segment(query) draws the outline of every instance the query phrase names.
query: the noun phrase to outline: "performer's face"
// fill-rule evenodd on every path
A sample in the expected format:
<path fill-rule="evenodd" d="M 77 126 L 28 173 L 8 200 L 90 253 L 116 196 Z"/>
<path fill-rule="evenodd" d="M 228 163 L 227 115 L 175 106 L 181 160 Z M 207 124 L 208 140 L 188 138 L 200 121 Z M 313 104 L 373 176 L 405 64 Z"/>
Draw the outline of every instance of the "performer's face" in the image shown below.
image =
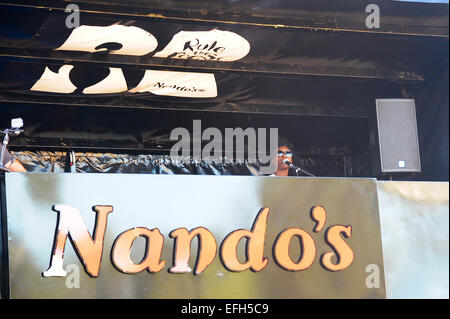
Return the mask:
<path fill-rule="evenodd" d="M 293 159 L 293 154 L 291 150 L 288 147 L 284 146 L 280 146 L 277 151 L 278 169 L 279 170 L 288 170 L 289 168 L 289 166 L 285 164 L 284 163 L 285 159 L 292 163 Z"/>

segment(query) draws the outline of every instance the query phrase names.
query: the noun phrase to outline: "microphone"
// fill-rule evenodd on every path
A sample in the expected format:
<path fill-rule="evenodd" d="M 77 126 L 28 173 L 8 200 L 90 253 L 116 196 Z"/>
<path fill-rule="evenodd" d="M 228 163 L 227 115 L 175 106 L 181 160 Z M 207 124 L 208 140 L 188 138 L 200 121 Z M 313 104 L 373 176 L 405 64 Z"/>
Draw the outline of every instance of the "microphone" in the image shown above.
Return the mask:
<path fill-rule="evenodd" d="M 308 172 L 294 165 L 287 159 L 286 159 L 282 162 L 286 165 L 295 170 L 297 175 L 299 171 L 303 173 L 312 177 L 316 177 L 315 176 Z"/>

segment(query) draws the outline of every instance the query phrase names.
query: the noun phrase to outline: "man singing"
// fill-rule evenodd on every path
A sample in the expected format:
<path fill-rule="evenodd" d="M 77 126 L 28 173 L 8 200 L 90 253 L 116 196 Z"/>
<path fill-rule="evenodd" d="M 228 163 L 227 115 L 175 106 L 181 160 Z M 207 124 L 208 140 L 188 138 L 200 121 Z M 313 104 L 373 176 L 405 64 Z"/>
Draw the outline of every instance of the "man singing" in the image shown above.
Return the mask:
<path fill-rule="evenodd" d="M 275 173 L 270 176 L 295 176 L 295 174 L 290 173 L 290 167 L 283 162 L 287 159 L 290 163 L 293 163 L 293 150 L 294 150 L 293 146 L 287 139 L 279 137 L 279 144 L 276 155 L 276 158 L 272 159 L 277 162 L 277 169 Z"/>

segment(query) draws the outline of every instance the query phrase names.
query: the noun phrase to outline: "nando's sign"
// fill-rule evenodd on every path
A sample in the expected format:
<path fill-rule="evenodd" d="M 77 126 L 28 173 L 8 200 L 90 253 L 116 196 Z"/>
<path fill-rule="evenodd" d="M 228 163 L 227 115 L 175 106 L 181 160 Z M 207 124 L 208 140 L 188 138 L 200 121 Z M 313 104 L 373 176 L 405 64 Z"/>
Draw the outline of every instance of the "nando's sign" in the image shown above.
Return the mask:
<path fill-rule="evenodd" d="M 16 174 L 6 174 L 6 209 L 8 256 L 10 298 L 232 298 L 386 298 L 376 182 L 369 179 L 316 178 L 237 176 L 209 176 L 130 174 Z"/>
<path fill-rule="evenodd" d="M 269 207 L 264 207 L 258 212 L 251 230 L 240 229 L 230 232 L 222 242 L 219 249 L 217 242 L 212 232 L 206 228 L 201 226 L 190 230 L 183 228 L 178 228 L 170 232 L 170 237 L 175 240 L 173 256 L 173 266 L 169 269 L 169 273 L 187 273 L 192 271 L 188 264 L 190 257 L 191 243 L 194 238 L 198 237 L 200 246 L 194 271 L 194 275 L 200 275 L 214 260 L 219 251 L 221 261 L 226 269 L 233 272 L 239 272 L 247 270 L 258 272 L 264 269 L 269 261 L 264 252 L 267 219 L 270 211 Z M 55 205 L 54 210 L 58 212 L 59 216 L 50 268 L 43 273 L 43 277 L 66 276 L 67 274 L 63 267 L 64 253 L 68 235 L 70 235 L 87 273 L 92 277 L 99 277 L 103 251 L 103 242 L 109 214 L 113 212 L 113 207 L 96 205 L 93 209 L 96 213 L 97 220 L 92 238 L 79 212 L 75 207 L 67 205 Z M 117 270 L 129 274 L 135 274 L 146 270 L 151 273 L 158 273 L 165 267 L 166 263 L 161 257 L 165 239 L 158 228 L 136 227 L 124 231 L 116 237 L 111 253 L 111 259 Z M 307 269 L 314 263 L 317 252 L 315 240 L 307 231 L 298 227 L 291 227 L 280 232 L 273 246 L 274 257 L 277 264 L 282 268 L 288 271 L 301 271 Z M 346 269 L 352 264 L 354 257 L 354 252 L 344 239 L 352 236 L 352 226 L 334 225 L 325 231 L 324 239 L 329 246 L 330 251 L 322 254 L 320 261 L 323 268 L 329 271 L 340 271 Z M 143 260 L 137 264 L 129 257 L 133 243 L 140 236 L 144 237 L 147 241 L 146 249 Z M 316 223 L 314 232 L 322 231 L 326 223 L 327 215 L 325 208 L 321 206 L 314 206 L 311 210 L 311 217 Z M 300 239 L 302 255 L 300 259 L 295 262 L 289 254 L 289 247 L 295 236 Z M 247 240 L 246 249 L 247 261 L 241 262 L 237 257 L 237 246 L 241 240 Z M 333 256 L 337 256 L 337 262 L 332 261 Z"/>

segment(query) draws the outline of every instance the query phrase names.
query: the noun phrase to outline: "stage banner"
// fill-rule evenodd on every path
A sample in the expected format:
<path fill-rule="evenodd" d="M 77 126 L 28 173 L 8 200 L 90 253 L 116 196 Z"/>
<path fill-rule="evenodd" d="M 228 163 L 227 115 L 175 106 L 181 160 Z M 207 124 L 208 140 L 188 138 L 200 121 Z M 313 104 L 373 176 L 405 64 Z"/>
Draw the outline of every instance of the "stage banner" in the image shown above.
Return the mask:
<path fill-rule="evenodd" d="M 216 299 L 369 298 L 386 298 L 376 180 L 364 179 L 228 176 L 146 175 L 126 174 L 66 174 L 8 173 L 5 180 L 7 233 L 8 275 L 7 282 L 10 298 L 212 298 Z"/>

